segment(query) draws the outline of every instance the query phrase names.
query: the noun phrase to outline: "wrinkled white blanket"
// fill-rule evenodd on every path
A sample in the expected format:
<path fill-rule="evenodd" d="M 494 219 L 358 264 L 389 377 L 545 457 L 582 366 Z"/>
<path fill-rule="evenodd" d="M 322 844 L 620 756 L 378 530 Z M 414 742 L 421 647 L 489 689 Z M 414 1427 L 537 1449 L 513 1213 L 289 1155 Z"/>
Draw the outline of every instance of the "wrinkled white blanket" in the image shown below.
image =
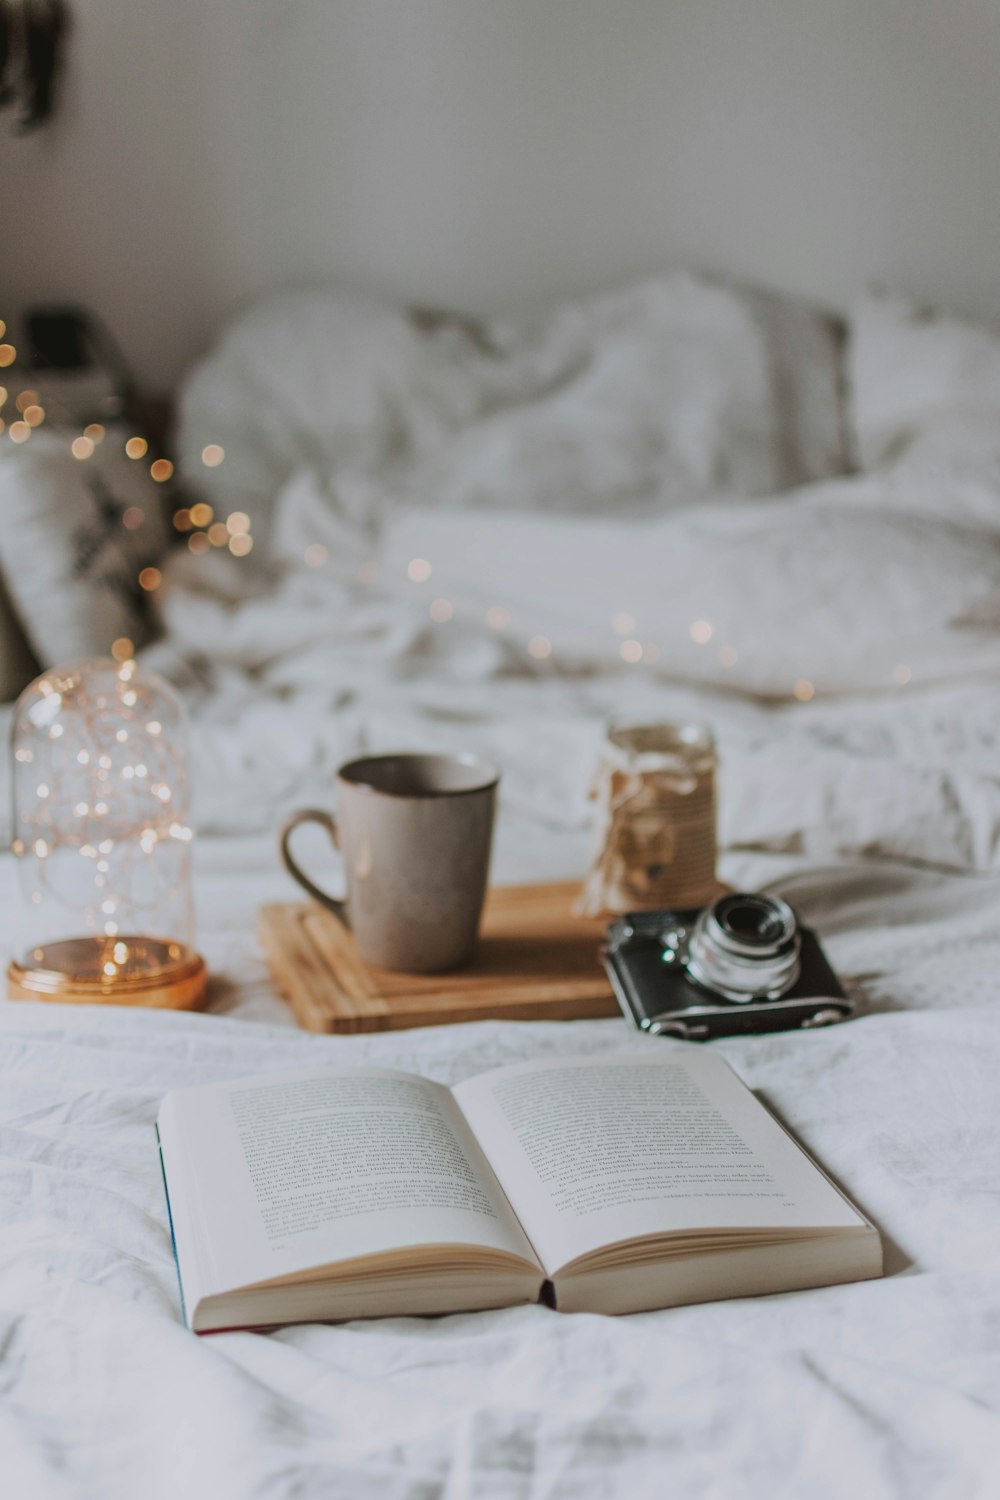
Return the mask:
<path fill-rule="evenodd" d="M 347 506 L 323 463 L 300 464 L 277 499 L 281 562 L 252 599 L 219 557 L 174 564 L 164 600 L 168 639 L 149 656 L 181 684 L 192 708 L 200 844 L 196 855 L 199 940 L 214 974 L 212 1014 L 191 1017 L 0 1003 L 0 1490 L 19 1500 L 360 1497 L 603 1500 L 605 1496 L 987 1498 L 1000 1471 L 1000 1195 L 997 1188 L 1000 1056 L 1000 723 L 995 576 L 1000 497 L 994 475 L 898 470 L 740 509 L 749 552 L 716 581 L 720 597 L 753 567 L 758 672 L 781 658 L 773 682 L 752 676 L 740 641 L 674 641 L 670 622 L 714 621 L 699 591 L 712 534 L 693 509 L 667 518 L 689 562 L 652 625 L 630 599 L 600 600 L 569 646 L 535 620 L 489 623 L 471 565 L 445 619 L 434 576 L 415 584 L 399 566 L 402 534 Z M 606 718 L 696 717 L 714 723 L 721 743 L 721 875 L 735 884 L 782 891 L 818 929 L 861 1006 L 860 1019 L 829 1032 L 727 1040 L 720 1049 L 884 1232 L 888 1275 L 883 1282 L 613 1319 L 561 1316 L 542 1308 L 195 1339 L 182 1329 L 152 1122 L 167 1088 L 329 1059 L 411 1066 L 448 1081 L 517 1057 L 635 1045 L 623 1022 L 467 1026 L 391 1036 L 322 1040 L 295 1032 L 270 983 L 252 931 L 259 904 L 298 895 L 277 864 L 273 831 L 288 807 L 331 800 L 335 765 L 357 750 L 464 746 L 494 756 L 504 771 L 494 877 L 504 881 L 579 875 L 587 846 L 587 781 Z M 856 636 L 887 631 L 884 601 L 851 593 L 851 555 L 880 537 L 894 602 L 935 658 L 887 658 L 905 670 L 883 687 L 862 650 L 851 662 L 836 634 L 837 610 L 864 614 Z M 823 610 L 767 539 L 783 505 L 793 528 L 836 517 L 813 552 L 836 547 Z M 528 559 L 518 582 L 526 615 L 545 606 L 546 557 Z M 642 661 L 612 666 L 620 640 L 610 612 L 633 613 Z M 655 614 L 657 554 L 636 553 L 637 591 Z M 0 861 L 8 945 L 17 939 L 12 872 Z M 893 555 L 891 513 L 921 542 Z M 809 662 L 793 672 L 804 702 L 792 697 L 790 639 Z M 865 556 L 870 591 L 878 592 L 880 556 Z M 305 567 L 305 548 L 325 548 L 325 566 Z M 767 606 L 797 589 L 795 612 Z M 948 566 L 935 572 L 935 537 Z"/>
<path fill-rule="evenodd" d="M 197 853 L 199 938 L 215 976 L 214 1015 L 186 1017 L 0 1004 L 0 1438 L 5 1494 L 37 1500 L 155 1497 L 451 1497 L 774 1496 L 986 1497 L 1000 1454 L 1000 1312 L 997 1079 L 1000 1075 L 1000 880 L 984 873 L 946 874 L 932 865 L 982 872 L 997 869 L 997 685 L 990 677 L 876 699 L 839 699 L 778 707 L 629 674 L 461 677 L 464 651 L 478 664 L 481 642 L 456 634 L 444 662 L 389 608 L 374 634 L 326 638 L 320 621 L 310 653 L 270 653 L 283 615 L 265 601 L 240 613 L 205 689 L 190 666 L 203 836 Z M 335 762 L 359 747 L 471 744 L 498 757 L 506 776 L 494 874 L 502 880 L 567 876 L 583 870 L 588 812 L 584 791 L 604 715 L 709 717 L 722 738 L 723 875 L 735 883 L 783 890 L 817 926 L 864 1007 L 862 1019 L 831 1032 L 725 1042 L 726 1056 L 873 1218 L 886 1236 L 886 1282 L 609 1320 L 532 1310 L 195 1339 L 182 1328 L 152 1125 L 167 1088 L 328 1058 L 412 1066 L 449 1081 L 518 1056 L 632 1045 L 623 1022 L 472 1026 L 382 1037 L 320 1040 L 295 1033 L 274 994 L 252 933 L 258 904 L 298 894 L 276 864 L 273 829 L 283 807 L 329 796 Z M 236 660 L 259 608 L 256 679 Z"/>
<path fill-rule="evenodd" d="M 291 804 L 330 797 L 335 766 L 356 752 L 414 746 L 474 749 L 498 761 L 504 772 L 504 807 L 511 840 L 577 837 L 588 823 L 587 783 L 605 721 L 708 718 L 722 747 L 721 840 L 724 846 L 888 855 L 956 869 L 1000 871 L 1000 775 L 995 730 L 1000 708 L 1000 483 L 928 463 L 807 487 L 776 499 L 704 502 L 655 521 L 394 510 L 384 521 L 346 516 L 321 478 L 302 470 L 289 481 L 278 502 L 279 560 L 250 600 L 240 562 L 228 557 L 176 558 L 162 604 L 169 638 L 148 657 L 184 682 L 196 709 L 200 825 L 216 832 L 269 828 Z M 642 654 L 631 667 L 618 654 L 631 648 Z"/>
<path fill-rule="evenodd" d="M 449 1081 L 513 1058 L 635 1045 L 622 1023 L 487 1024 L 381 1037 L 321 1039 L 250 1020 L 0 1005 L 0 1446 L 5 1494 L 28 1500 L 292 1497 L 541 1497 L 779 1496 L 988 1497 L 1000 1452 L 1000 1278 L 995 1257 L 1000 1221 L 996 1181 L 1000 882 L 931 876 L 894 866 L 810 873 L 731 864 L 732 878 L 776 880 L 827 933 L 832 955 L 845 974 L 865 974 L 866 1016 L 838 1030 L 724 1042 L 725 1056 L 877 1222 L 886 1240 L 886 1281 L 616 1319 L 559 1315 L 542 1308 L 196 1339 L 182 1328 L 152 1127 L 159 1099 L 167 1088 L 331 1059 L 411 1067 Z M 253 874 L 264 846 L 208 849 L 199 892 L 203 931 L 225 1005 L 264 1015 L 273 1006 L 250 932 L 255 898 L 276 893 L 273 877 Z"/>

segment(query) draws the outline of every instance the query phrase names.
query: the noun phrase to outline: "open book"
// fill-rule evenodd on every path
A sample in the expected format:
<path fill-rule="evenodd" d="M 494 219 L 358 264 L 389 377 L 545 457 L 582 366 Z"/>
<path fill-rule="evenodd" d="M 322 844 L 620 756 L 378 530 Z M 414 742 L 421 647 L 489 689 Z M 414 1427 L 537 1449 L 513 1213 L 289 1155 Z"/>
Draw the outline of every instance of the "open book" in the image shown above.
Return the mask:
<path fill-rule="evenodd" d="M 877 1277 L 883 1270 L 880 1237 L 766 1111 L 718 1055 L 660 1044 L 641 1052 L 510 1065 L 448 1088 L 410 1073 L 376 1068 L 332 1067 L 175 1091 L 164 1098 L 158 1126 L 185 1316 L 198 1332 L 328 1319 L 451 1312 L 547 1300 L 560 1310 L 616 1313 Z"/>

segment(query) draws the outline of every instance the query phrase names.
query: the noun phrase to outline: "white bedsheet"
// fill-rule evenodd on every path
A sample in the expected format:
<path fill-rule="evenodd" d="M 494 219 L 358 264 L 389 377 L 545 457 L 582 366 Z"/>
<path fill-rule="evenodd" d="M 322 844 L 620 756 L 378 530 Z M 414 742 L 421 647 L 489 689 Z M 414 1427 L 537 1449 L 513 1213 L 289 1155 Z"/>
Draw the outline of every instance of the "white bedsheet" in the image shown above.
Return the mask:
<path fill-rule="evenodd" d="M 250 929 L 255 898 L 278 890 L 259 843 L 206 849 L 200 889 L 205 945 L 236 1018 L 5 1005 L 0 1022 L 0 1373 L 0 1448 L 4 1495 L 32 1500 L 67 1497 L 394 1497 L 758 1496 L 985 1497 L 994 1493 L 1000 1457 L 1000 1284 L 996 1179 L 1000 882 L 856 865 L 824 872 L 732 867 L 733 878 L 774 878 L 828 934 L 832 956 L 847 974 L 864 973 L 865 1017 L 825 1033 L 726 1041 L 719 1048 L 880 1226 L 886 1241 L 886 1281 L 611 1319 L 532 1308 L 431 1320 L 403 1319 L 197 1339 L 182 1328 L 152 1125 L 166 1088 L 330 1059 L 408 1066 L 450 1082 L 508 1059 L 636 1045 L 623 1023 L 481 1024 L 381 1037 L 317 1038 L 246 1015 L 275 1016 Z"/>
<path fill-rule="evenodd" d="M 377 1497 L 569 1500 L 624 1496 L 985 1500 L 1000 1489 L 1000 919 L 1000 682 L 980 652 L 926 685 L 779 705 L 643 672 L 562 673 L 557 659 L 532 666 L 469 622 L 435 634 L 420 611 L 387 596 L 365 597 L 347 577 L 356 560 L 346 540 L 340 577 L 290 573 L 271 595 L 238 607 L 215 572 L 174 580 L 171 639 L 157 656 L 184 685 L 193 709 L 201 843 L 197 850 L 199 939 L 214 974 L 213 1013 L 194 1017 L 0 1003 L 0 1490 L 5 1500 Z M 722 743 L 722 875 L 735 884 L 781 890 L 818 929 L 862 1006 L 859 1020 L 827 1032 L 729 1040 L 718 1047 L 882 1229 L 889 1275 L 881 1282 L 611 1319 L 528 1309 L 431 1320 L 395 1320 L 196 1339 L 182 1327 L 152 1122 L 166 1089 L 327 1059 L 409 1066 L 450 1082 L 513 1058 L 636 1045 L 624 1023 L 484 1024 L 380 1037 L 321 1039 L 297 1033 L 271 987 L 252 931 L 258 904 L 298 894 L 277 864 L 273 832 L 284 808 L 330 797 L 334 766 L 355 750 L 462 745 L 496 756 L 505 773 L 494 877 L 505 881 L 579 875 L 586 857 L 588 771 L 606 716 L 710 718 Z M 0 860 L 6 942 L 17 938 L 12 869 Z"/>
<path fill-rule="evenodd" d="M 719 1049 L 876 1222 L 886 1239 L 886 1281 L 614 1319 L 524 1309 L 430 1320 L 396 1320 L 197 1339 L 182 1327 L 153 1130 L 159 1100 L 168 1088 L 330 1059 L 411 1067 L 448 1082 L 519 1057 L 635 1046 L 623 1022 L 473 1025 L 378 1037 L 315 1038 L 294 1030 L 269 981 L 252 933 L 257 904 L 296 893 L 276 865 L 271 835 L 204 838 L 197 859 L 201 943 L 215 975 L 212 1015 L 187 1016 L 0 1003 L 0 1454 L 4 1495 L 31 1500 L 208 1497 L 468 1497 L 742 1496 L 989 1497 L 1000 1472 L 1000 1196 L 996 1190 L 1000 1061 L 1000 880 L 902 865 L 731 851 L 722 872 L 735 883 L 782 890 L 817 927 L 862 1004 L 862 1018 L 828 1032 L 725 1041 Z M 559 876 L 581 868 L 583 830 L 532 827 L 513 804 L 501 822 L 497 869 L 500 878 Z"/>

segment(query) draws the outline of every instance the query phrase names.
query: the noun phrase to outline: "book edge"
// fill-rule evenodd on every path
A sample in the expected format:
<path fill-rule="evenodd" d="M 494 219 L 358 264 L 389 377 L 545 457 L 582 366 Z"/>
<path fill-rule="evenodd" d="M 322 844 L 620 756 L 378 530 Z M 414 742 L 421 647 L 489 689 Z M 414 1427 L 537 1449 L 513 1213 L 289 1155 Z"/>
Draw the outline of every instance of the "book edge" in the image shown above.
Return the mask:
<path fill-rule="evenodd" d="M 177 1278 L 180 1307 L 182 1320 L 187 1328 L 192 1329 L 192 1324 L 186 1306 L 175 1231 L 159 1126 L 158 1120 L 154 1125 L 162 1179 L 167 1209 L 171 1246 Z"/>

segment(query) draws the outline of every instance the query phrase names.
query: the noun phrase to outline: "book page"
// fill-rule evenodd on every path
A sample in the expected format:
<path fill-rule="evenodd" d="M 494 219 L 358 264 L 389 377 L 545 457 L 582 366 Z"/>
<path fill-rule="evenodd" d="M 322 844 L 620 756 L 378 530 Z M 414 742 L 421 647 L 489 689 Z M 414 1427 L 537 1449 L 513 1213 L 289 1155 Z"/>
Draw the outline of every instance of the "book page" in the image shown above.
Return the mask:
<path fill-rule="evenodd" d="M 645 1052 L 514 1065 L 468 1080 L 453 1091 L 549 1276 L 575 1257 L 631 1237 L 702 1229 L 859 1227 L 864 1221 L 765 1110 L 717 1054 L 692 1052 L 657 1041 Z"/>
<path fill-rule="evenodd" d="M 511 1252 L 533 1262 L 532 1250 L 447 1088 L 401 1071 L 341 1067 L 176 1091 L 163 1100 L 159 1128 L 183 1274 L 198 1275 L 192 1299 L 344 1259 L 428 1243 L 468 1244 Z"/>

